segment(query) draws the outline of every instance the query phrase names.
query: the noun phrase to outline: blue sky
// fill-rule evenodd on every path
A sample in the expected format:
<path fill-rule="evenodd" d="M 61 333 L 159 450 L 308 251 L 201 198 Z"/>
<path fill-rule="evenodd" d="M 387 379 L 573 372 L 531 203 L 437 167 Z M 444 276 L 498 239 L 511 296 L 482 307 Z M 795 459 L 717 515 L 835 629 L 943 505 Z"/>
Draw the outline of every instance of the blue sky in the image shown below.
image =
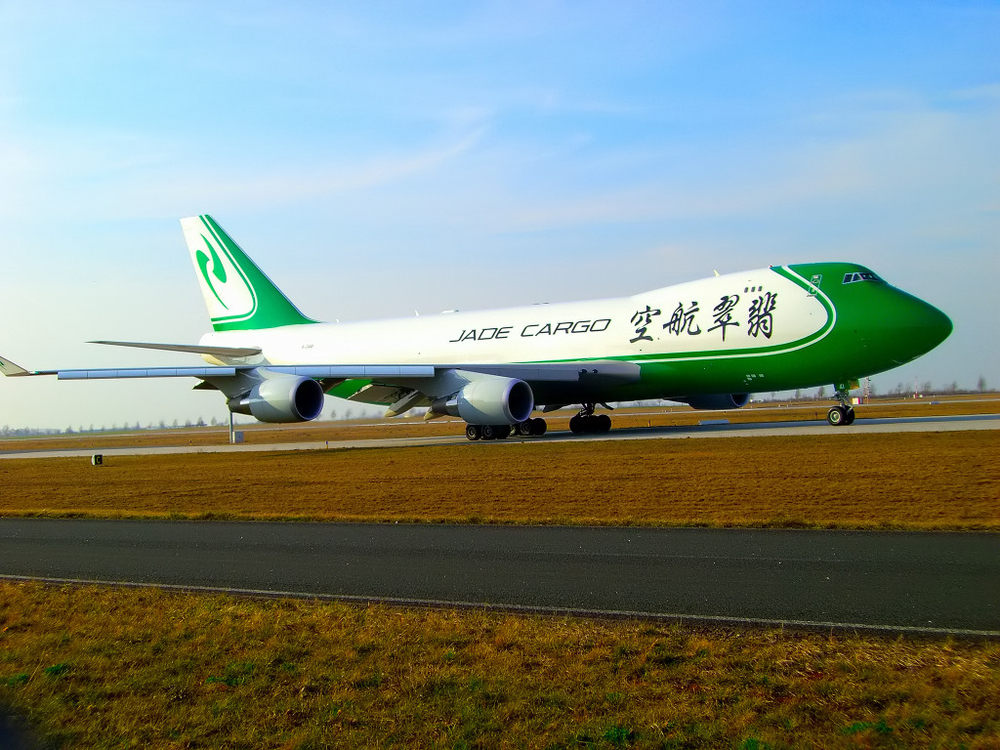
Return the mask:
<path fill-rule="evenodd" d="M 177 364 L 177 356 L 102 349 L 82 342 L 96 338 L 195 342 L 208 325 L 176 219 L 211 212 L 310 316 L 345 320 L 629 293 L 712 274 L 786 262 L 849 260 L 867 263 L 891 282 L 941 307 L 955 320 L 956 332 L 941 348 L 909 366 L 874 378 L 877 389 L 918 380 L 973 386 L 981 375 L 1000 388 L 994 293 L 1000 263 L 1000 4 L 980 2 L 912 3 L 378 3 L 0 2 L 0 207 L 4 354 L 31 367 Z M 0 424 L 59 427 L 226 416 L 221 398 L 189 391 L 190 383 L 39 383 L 0 381 Z"/>

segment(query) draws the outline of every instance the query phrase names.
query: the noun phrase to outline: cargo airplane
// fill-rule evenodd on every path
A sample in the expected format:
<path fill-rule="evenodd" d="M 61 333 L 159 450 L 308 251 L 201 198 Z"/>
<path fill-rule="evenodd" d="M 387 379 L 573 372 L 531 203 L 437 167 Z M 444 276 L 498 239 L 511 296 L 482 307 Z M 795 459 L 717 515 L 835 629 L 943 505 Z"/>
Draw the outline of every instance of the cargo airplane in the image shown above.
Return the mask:
<path fill-rule="evenodd" d="M 664 287 L 625 297 L 356 323 L 323 323 L 303 315 L 209 215 L 180 220 L 213 329 L 194 344 L 101 341 L 96 343 L 199 354 L 208 366 L 84 369 L 28 370 L 0 356 L 0 371 L 9 376 L 55 375 L 60 379 L 192 377 L 202 381 L 194 387 L 221 391 L 230 410 L 266 422 L 305 422 L 321 415 L 325 394 L 387 407 L 387 417 L 425 406 L 427 419 L 449 415 L 464 419 L 469 440 L 545 434 L 546 422 L 532 414 L 580 404 L 569 426 L 575 434 L 610 430 L 611 418 L 595 409 L 615 400 L 669 399 L 700 409 L 731 409 L 746 405 L 750 393 L 833 384 L 837 402 L 826 416 L 830 425 L 850 425 L 856 418 L 848 397 L 860 378 L 901 366 L 938 346 L 952 331 L 951 320 L 935 307 L 889 284 L 866 267 L 851 263 L 812 263 L 775 266 Z"/>

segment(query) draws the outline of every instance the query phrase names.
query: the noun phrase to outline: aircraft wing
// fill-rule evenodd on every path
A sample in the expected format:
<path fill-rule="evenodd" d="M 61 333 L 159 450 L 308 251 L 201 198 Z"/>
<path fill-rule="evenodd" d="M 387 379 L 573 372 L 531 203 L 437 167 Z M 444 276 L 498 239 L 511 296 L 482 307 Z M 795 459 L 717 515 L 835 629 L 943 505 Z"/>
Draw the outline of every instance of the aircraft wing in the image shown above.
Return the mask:
<path fill-rule="evenodd" d="M 0 355 L 0 372 L 7 376 L 53 375 L 62 380 L 179 377 L 214 378 L 234 377 L 238 373 L 260 368 L 273 372 L 317 379 L 372 379 L 389 384 L 401 380 L 432 378 L 446 372 L 464 372 L 520 379 L 530 383 L 575 383 L 591 378 L 610 380 L 624 383 L 638 381 L 640 368 L 632 362 L 602 361 L 548 363 L 448 364 L 353 364 L 249 365 L 174 367 L 110 368 L 29 370 Z M 178 346 L 173 350 L 193 352 L 196 347 Z M 164 350 L 175 345 L 161 345 Z M 201 347 L 203 351 L 217 347 Z M 247 349 L 241 351 L 258 351 Z"/>
<path fill-rule="evenodd" d="M 29 370 L 4 357 L 0 357 L 0 372 L 8 376 L 54 375 L 61 380 L 185 377 L 208 379 L 235 377 L 239 374 L 258 369 L 265 369 L 270 372 L 322 380 L 330 379 L 421 378 L 433 377 L 437 371 L 433 365 L 246 365 L 224 366 L 172 367 L 68 369 Z"/>
<path fill-rule="evenodd" d="M 390 405 L 386 415 L 400 414 L 415 406 L 426 405 L 461 390 L 469 382 L 486 377 L 495 377 L 522 380 L 532 388 L 539 403 L 575 403 L 578 393 L 598 387 L 638 382 L 640 374 L 639 366 L 631 362 L 609 361 L 589 361 L 552 363 L 376 364 L 227 365 L 223 366 L 111 368 L 29 370 L 0 356 L 0 373 L 9 376 L 55 376 L 60 380 L 82 380 L 191 377 L 204 381 L 195 387 L 221 390 L 229 398 L 237 397 L 261 381 L 283 376 L 312 379 L 320 382 L 325 392 L 348 380 L 370 381 L 347 396 L 353 400 Z M 144 344 L 140 347 L 201 353 L 216 348 L 181 345 L 160 345 L 151 348 Z M 227 356 L 244 356 L 245 349 L 238 355 L 230 347 Z M 120 345 L 135 346 L 132 342 L 113 342 Z"/>
<path fill-rule="evenodd" d="M 574 383 L 589 379 L 613 380 L 622 384 L 639 380 L 639 367 L 632 362 L 607 361 L 540 363 L 459 364 L 403 365 L 319 365 L 316 374 L 309 374 L 298 365 L 292 374 L 323 379 L 339 378 L 350 379 L 404 377 L 431 377 L 445 370 L 456 370 L 521 379 L 529 383 Z M 222 357 L 252 357 L 263 353 L 259 347 L 232 347 L 100 340 L 89 342 L 104 345 L 201 354 Z M 147 377 L 163 377 L 174 376 L 169 369 L 151 368 Z M 117 374 L 81 376 L 59 375 L 64 378 L 99 377 L 144 377 L 140 374 L 118 375 Z M 266 365 L 267 369 L 278 372 L 292 372 L 283 367 Z M 177 376 L 201 376 L 198 371 L 179 372 Z M 226 373 L 216 371 L 209 375 L 224 377 Z M 425 368 L 432 367 L 433 373 Z"/>

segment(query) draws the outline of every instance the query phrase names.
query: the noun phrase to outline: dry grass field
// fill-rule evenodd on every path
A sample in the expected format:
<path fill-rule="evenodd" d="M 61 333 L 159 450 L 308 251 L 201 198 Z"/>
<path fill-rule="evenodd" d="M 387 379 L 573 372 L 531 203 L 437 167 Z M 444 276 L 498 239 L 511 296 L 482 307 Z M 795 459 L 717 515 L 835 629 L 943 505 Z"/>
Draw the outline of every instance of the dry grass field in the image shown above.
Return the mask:
<path fill-rule="evenodd" d="M 1000 739 L 1000 644 L 884 639 L 877 637 L 693 628 L 638 622 L 607 622 L 475 612 L 421 611 L 298 601 L 256 600 L 120 589 L 0 583 L 0 699 L 31 720 L 43 740 L 55 747 L 230 748 L 409 747 L 642 748 L 999 748 Z"/>
<path fill-rule="evenodd" d="M 1000 529 L 1000 442 L 994 432 L 970 432 L 833 435 L 829 436 L 545 443 L 538 442 L 347 450 L 111 457 L 102 467 L 92 467 L 86 457 L 0 461 L 0 515 L 278 519 L 305 520 L 679 525 L 945 529 Z"/>

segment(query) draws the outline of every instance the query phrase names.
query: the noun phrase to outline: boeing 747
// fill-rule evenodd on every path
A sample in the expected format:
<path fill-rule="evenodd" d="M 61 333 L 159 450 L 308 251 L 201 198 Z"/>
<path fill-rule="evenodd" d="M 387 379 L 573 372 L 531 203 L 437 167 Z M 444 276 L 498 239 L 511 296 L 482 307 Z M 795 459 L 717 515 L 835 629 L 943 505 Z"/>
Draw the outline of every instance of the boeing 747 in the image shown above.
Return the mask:
<path fill-rule="evenodd" d="M 305 316 L 209 215 L 180 220 L 213 329 L 196 344 L 102 341 L 97 343 L 199 354 L 208 366 L 89 369 L 28 370 L 0 356 L 0 371 L 9 376 L 54 375 L 63 380 L 110 378 L 194 377 L 198 388 L 220 390 L 230 410 L 266 422 L 305 422 L 321 415 L 325 394 L 386 407 L 387 417 L 424 406 L 427 419 L 449 415 L 464 419 L 469 440 L 544 435 L 546 422 L 533 414 L 579 404 L 581 408 L 569 424 L 574 433 L 608 431 L 612 420 L 596 408 L 614 401 L 665 399 L 686 403 L 697 409 L 731 409 L 746 405 L 750 393 L 833 385 L 837 402 L 826 415 L 831 426 L 850 425 L 856 417 L 848 396 L 861 378 L 898 367 L 932 350 L 952 332 L 952 321 L 935 307 L 891 285 L 863 265 L 839 262 L 780 265 L 658 288 L 625 297 L 353 323 L 324 323 Z"/>

